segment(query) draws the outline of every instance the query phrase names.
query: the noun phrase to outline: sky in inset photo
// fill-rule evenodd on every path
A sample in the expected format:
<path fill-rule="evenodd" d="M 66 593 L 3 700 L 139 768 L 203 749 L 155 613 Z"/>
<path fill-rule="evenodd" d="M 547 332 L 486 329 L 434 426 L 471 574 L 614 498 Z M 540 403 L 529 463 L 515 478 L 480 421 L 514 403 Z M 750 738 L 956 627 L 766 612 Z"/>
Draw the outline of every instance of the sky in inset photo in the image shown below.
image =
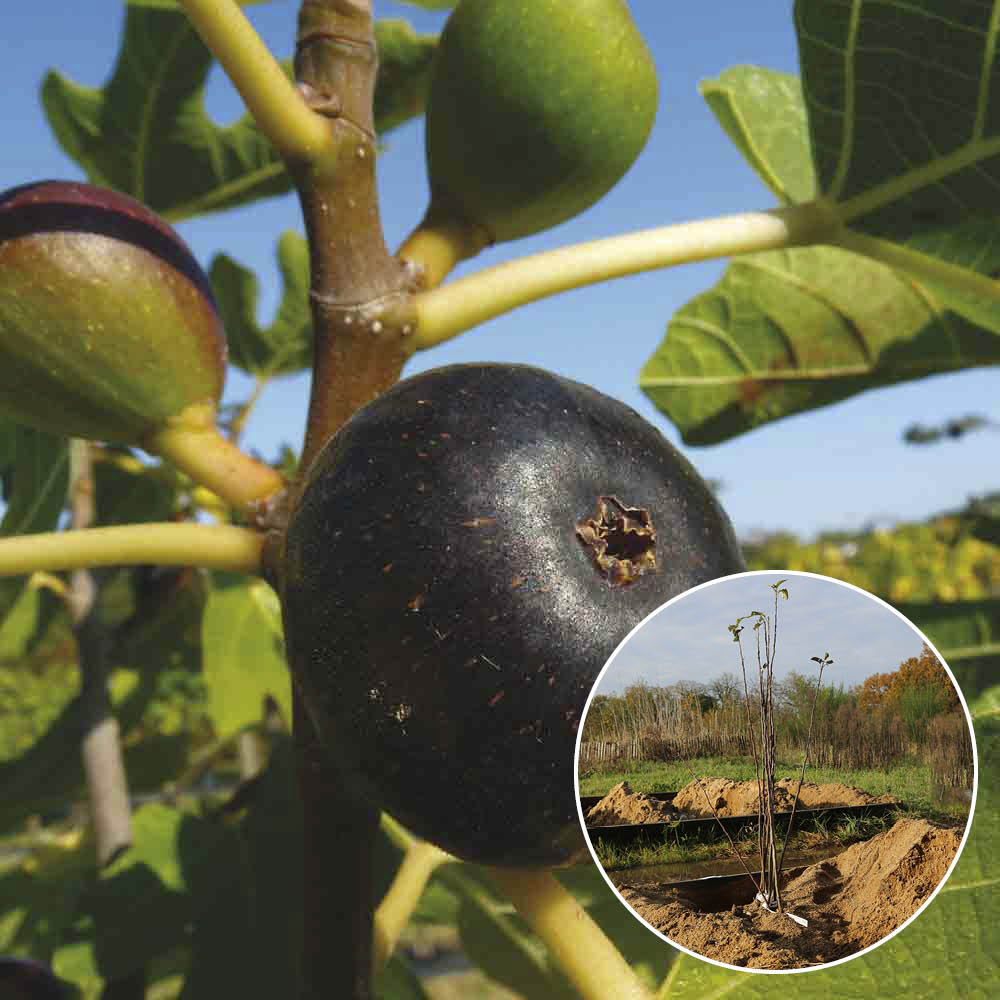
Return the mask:
<path fill-rule="evenodd" d="M 727 627 L 754 610 L 774 616 L 774 594 L 770 585 L 784 578 L 789 599 L 778 598 L 775 679 L 779 681 L 792 672 L 813 676 L 819 667 L 811 658 L 829 653 L 834 665 L 824 669 L 824 683 L 851 689 L 876 672 L 895 672 L 903 660 L 921 655 L 923 638 L 907 621 L 872 596 L 829 578 L 783 572 L 762 572 L 728 578 L 689 593 L 652 616 L 626 640 L 599 681 L 596 694 L 620 694 L 627 687 L 638 682 L 665 687 L 682 681 L 708 684 L 723 673 L 741 675 L 739 648 Z M 757 668 L 756 636 L 748 619 L 741 638 L 748 675 Z"/>

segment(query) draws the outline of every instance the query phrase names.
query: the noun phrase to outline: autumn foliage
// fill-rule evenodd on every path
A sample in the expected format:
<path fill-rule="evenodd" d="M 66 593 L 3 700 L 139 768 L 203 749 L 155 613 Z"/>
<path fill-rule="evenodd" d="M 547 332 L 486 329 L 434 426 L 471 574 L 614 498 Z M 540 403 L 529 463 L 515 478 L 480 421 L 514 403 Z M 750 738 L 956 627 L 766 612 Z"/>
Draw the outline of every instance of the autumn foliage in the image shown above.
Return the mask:
<path fill-rule="evenodd" d="M 887 707 L 897 703 L 904 690 L 917 687 L 940 688 L 943 706 L 949 710 L 958 707 L 958 694 L 944 667 L 931 648 L 925 642 L 919 657 L 911 657 L 901 663 L 895 672 L 873 674 L 864 681 L 858 693 L 858 704 L 860 708 Z"/>

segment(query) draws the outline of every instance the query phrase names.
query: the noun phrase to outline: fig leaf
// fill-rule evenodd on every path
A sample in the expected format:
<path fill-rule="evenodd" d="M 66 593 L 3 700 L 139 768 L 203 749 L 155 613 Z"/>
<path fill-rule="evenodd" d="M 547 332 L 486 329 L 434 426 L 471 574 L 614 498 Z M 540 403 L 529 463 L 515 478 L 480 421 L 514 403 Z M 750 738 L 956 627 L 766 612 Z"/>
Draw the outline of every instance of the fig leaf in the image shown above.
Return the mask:
<path fill-rule="evenodd" d="M 226 254 L 217 254 L 210 267 L 210 278 L 227 334 L 231 362 L 248 373 L 263 376 L 292 374 L 309 367 L 312 360 L 312 320 L 308 296 L 310 279 L 307 243 L 299 234 L 287 231 L 278 240 L 277 254 L 283 285 L 282 298 L 273 322 L 266 329 L 257 322 L 258 279 L 254 273 Z"/>
<path fill-rule="evenodd" d="M 236 575 L 215 573 L 202 624 L 203 673 L 209 690 L 209 709 L 216 733 L 224 737 L 260 720 L 265 696 L 270 694 L 277 700 L 286 719 L 291 719 L 291 692 L 289 675 L 284 658 L 280 614 L 276 595 L 265 582 Z"/>
<path fill-rule="evenodd" d="M 214 60 L 177 4 L 155 1 L 128 5 L 118 61 L 109 80 L 100 89 L 83 86 L 54 71 L 47 73 L 42 88 L 42 101 L 48 122 L 63 150 L 82 167 L 90 181 L 133 195 L 173 222 L 289 192 L 292 183 L 279 156 L 248 113 L 226 127 L 214 123 L 204 110 L 204 86 Z M 436 36 L 416 34 L 405 21 L 376 21 L 375 32 L 381 62 L 375 97 L 377 130 L 384 133 L 422 112 Z M 290 63 L 283 64 L 291 76 Z"/>

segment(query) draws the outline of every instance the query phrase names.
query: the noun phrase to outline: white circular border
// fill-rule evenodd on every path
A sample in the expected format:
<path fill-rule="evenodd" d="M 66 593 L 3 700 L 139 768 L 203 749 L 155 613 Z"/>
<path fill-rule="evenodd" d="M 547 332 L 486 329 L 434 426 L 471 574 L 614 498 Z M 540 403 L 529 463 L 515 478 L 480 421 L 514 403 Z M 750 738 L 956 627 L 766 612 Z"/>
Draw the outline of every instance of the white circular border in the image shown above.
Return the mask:
<path fill-rule="evenodd" d="M 596 678 L 583 710 L 582 721 L 577 734 L 574 756 L 574 783 L 578 816 L 593 862 L 621 904 L 651 932 L 675 949 L 702 961 L 733 971 L 762 974 L 798 974 L 825 970 L 859 957 L 883 945 L 915 920 L 932 901 L 950 877 L 965 847 L 973 822 L 978 795 L 979 773 L 979 757 L 972 717 L 960 686 L 950 668 L 934 645 L 910 620 L 884 600 L 857 586 L 822 574 L 792 570 L 755 570 L 730 575 L 705 582 L 670 599 L 638 623 L 617 646 Z M 598 685 L 620 652 L 633 636 L 651 620 L 671 606 L 697 591 L 736 579 L 757 576 L 775 577 L 784 574 L 826 581 L 853 590 L 885 608 L 909 626 L 932 650 L 945 669 L 957 693 L 964 712 L 972 741 L 974 781 L 968 821 L 956 855 L 942 879 L 926 901 L 902 924 L 877 942 L 848 956 L 817 966 L 793 969 L 763 969 L 732 965 L 712 959 L 689 949 L 670 939 L 647 923 L 624 899 L 611 881 L 598 859 L 587 829 L 580 794 L 579 759 L 585 720 Z"/>

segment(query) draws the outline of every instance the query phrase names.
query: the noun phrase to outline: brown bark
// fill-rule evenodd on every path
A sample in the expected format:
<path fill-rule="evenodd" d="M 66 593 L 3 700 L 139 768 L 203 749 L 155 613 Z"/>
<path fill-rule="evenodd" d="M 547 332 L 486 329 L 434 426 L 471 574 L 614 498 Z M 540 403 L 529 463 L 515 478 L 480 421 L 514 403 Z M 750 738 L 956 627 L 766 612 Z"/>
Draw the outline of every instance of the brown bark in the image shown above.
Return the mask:
<path fill-rule="evenodd" d="M 402 318 L 414 284 L 409 271 L 387 251 L 378 208 L 375 173 L 376 143 L 372 108 L 377 65 L 370 0 L 304 0 L 300 9 L 295 66 L 301 92 L 310 107 L 328 118 L 335 152 L 329 161 L 291 166 L 303 212 L 310 251 L 312 309 L 315 352 L 307 429 L 300 466 L 303 477 L 322 446 L 356 410 L 395 383 L 412 348 L 412 325 Z M 373 922 L 371 856 L 378 823 L 378 809 L 356 797 L 326 756 L 297 693 L 293 720 L 304 823 L 304 929 L 301 994 L 302 998 L 369 997 Z M 280 541 L 271 548 L 272 574 L 280 592 Z M 293 486 L 289 505 L 294 508 L 297 490 Z"/>

